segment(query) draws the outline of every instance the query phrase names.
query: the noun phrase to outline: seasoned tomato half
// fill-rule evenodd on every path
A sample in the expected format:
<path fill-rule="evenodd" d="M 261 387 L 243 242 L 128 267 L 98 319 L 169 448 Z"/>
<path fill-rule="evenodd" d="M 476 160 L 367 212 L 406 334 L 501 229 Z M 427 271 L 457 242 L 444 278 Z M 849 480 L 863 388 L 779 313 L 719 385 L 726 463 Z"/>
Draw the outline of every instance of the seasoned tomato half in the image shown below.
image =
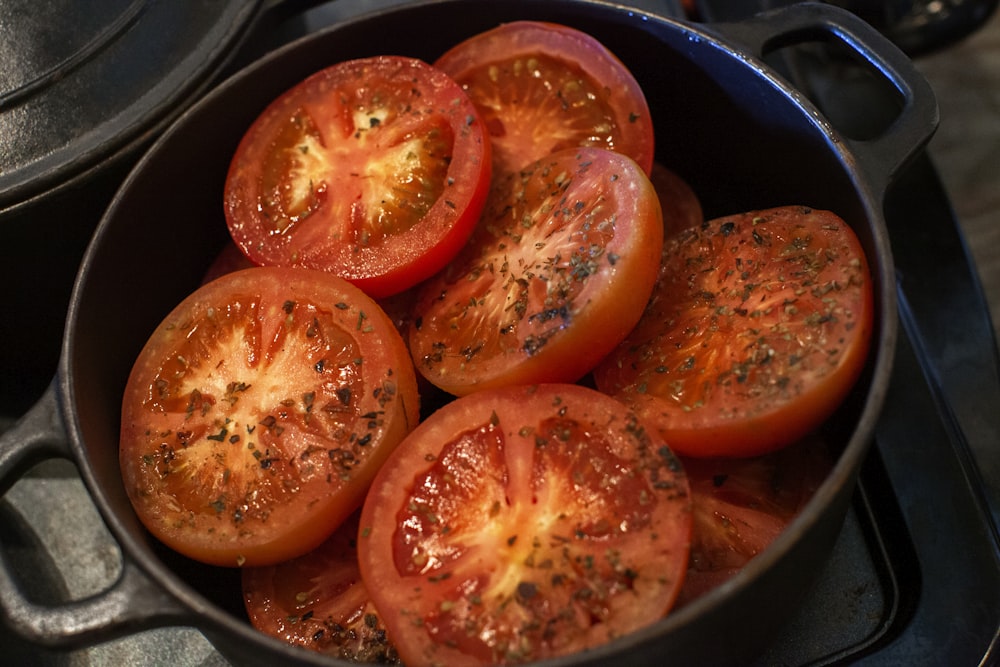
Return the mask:
<path fill-rule="evenodd" d="M 686 604 L 732 577 L 778 537 L 812 497 L 829 473 L 833 462 L 823 438 L 813 435 L 780 450 L 756 457 L 742 458 L 683 458 L 691 489 L 694 521 L 689 567 L 678 603 Z"/>
<path fill-rule="evenodd" d="M 640 324 L 594 372 L 596 386 L 638 409 L 649 427 L 657 428 L 680 454 L 688 456 L 750 456 L 777 449 L 805 436 L 835 411 L 859 376 L 867 356 L 874 319 L 872 282 L 863 250 L 851 229 L 834 213 L 793 206 L 717 218 L 666 240 L 660 277 Z"/>
<path fill-rule="evenodd" d="M 656 278 L 663 235 L 662 219 L 656 194 L 644 173 L 631 159 L 611 151 L 586 147 L 554 153 L 496 186 L 476 232 L 455 262 L 421 286 L 409 337 L 410 351 L 420 372 L 432 383 L 458 396 L 478 389 L 523 383 L 577 381 L 622 340 L 639 319 Z"/>
<path fill-rule="evenodd" d="M 160 541 L 191 558 L 222 566 L 273 564 L 305 553 L 318 545 L 359 506 L 379 465 L 418 421 L 419 411 L 415 375 L 405 347 L 392 322 L 370 298 L 344 280 L 325 272 L 280 268 L 252 268 L 225 275 L 192 293 L 157 327 L 135 362 L 123 396 L 120 461 L 125 489 L 141 521 Z"/>
<path fill-rule="evenodd" d="M 591 36 L 570 27 L 546 22 L 516 21 L 479 34 L 455 46 L 436 61 L 435 65 L 451 75 L 468 93 L 482 114 L 493 146 L 494 169 L 497 174 L 512 173 L 552 152 L 569 147 L 585 145 L 619 151 L 633 158 L 648 174 L 653 163 L 654 135 L 650 113 L 642 90 L 628 69 L 602 44 Z"/>
<path fill-rule="evenodd" d="M 452 401 L 426 419 L 391 456 L 377 476 L 362 510 L 358 546 L 361 574 L 405 664 L 469 665 L 525 662 L 563 655 L 602 644 L 659 620 L 671 607 L 681 586 L 688 559 L 692 512 L 685 474 L 671 451 L 656 435 L 646 431 L 624 405 L 590 388 L 560 384 L 516 387 L 480 392 Z"/>
<path fill-rule="evenodd" d="M 440 269 L 466 241 L 482 208 L 490 180 L 490 145 L 474 104 L 451 78 L 422 61 L 394 56 L 383 56 L 342 62 L 314 74 L 275 100 L 248 129 L 232 160 L 225 187 L 225 212 L 232 237 L 255 264 L 306 267 L 334 272 L 356 284 L 377 298 L 406 289 Z"/>
<path fill-rule="evenodd" d="M 288 643 L 356 663 L 399 664 L 398 655 L 388 638 L 380 617 L 361 578 L 357 556 L 358 512 L 350 517 L 320 546 L 304 555 L 276 565 L 244 568 L 241 573 L 244 602 L 251 624 L 259 630 Z"/>

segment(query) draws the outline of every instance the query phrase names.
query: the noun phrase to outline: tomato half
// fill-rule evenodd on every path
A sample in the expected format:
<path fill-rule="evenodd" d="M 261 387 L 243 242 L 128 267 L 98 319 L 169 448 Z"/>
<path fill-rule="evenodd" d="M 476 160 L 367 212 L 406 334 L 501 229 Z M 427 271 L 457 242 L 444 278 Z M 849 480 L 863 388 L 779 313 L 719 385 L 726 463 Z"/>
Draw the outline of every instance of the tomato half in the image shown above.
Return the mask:
<path fill-rule="evenodd" d="M 614 54 L 592 36 L 567 26 L 537 21 L 515 21 L 476 35 L 455 46 L 435 61 L 435 65 L 449 74 L 466 90 L 480 111 L 489 131 L 496 174 L 511 173 L 557 150 L 582 145 L 594 146 L 621 152 L 633 158 L 648 174 L 652 166 L 654 150 L 654 133 L 649 109 L 641 88 L 629 71 Z"/>
<path fill-rule="evenodd" d="M 120 461 L 126 491 L 142 523 L 166 545 L 194 559 L 225 566 L 270 564 L 300 555 L 319 545 L 360 504 L 379 465 L 419 420 L 415 374 L 403 342 L 389 318 L 359 289 L 330 273 L 263 266 L 234 272 L 201 287 L 175 308 L 154 331 L 135 362 L 123 396 Z"/>
<path fill-rule="evenodd" d="M 557 152 L 496 185 L 478 228 L 464 250 L 449 267 L 422 285 L 409 338 L 411 353 L 420 372 L 432 383 L 459 396 L 478 389 L 524 383 L 577 381 L 622 340 L 639 319 L 656 278 L 663 235 L 662 220 L 657 196 L 645 174 L 631 159 L 610 151 L 585 147 Z"/>
<path fill-rule="evenodd" d="M 307 554 L 273 566 L 244 568 L 241 573 L 244 602 L 251 624 L 260 631 L 289 643 L 353 662 L 387 664 L 398 664 L 398 655 L 388 639 L 380 617 L 361 578 L 357 557 L 358 513 L 354 513 L 320 546 Z"/>
<path fill-rule="evenodd" d="M 658 428 L 677 453 L 689 456 L 749 456 L 780 448 L 805 436 L 835 411 L 859 376 L 867 356 L 874 318 L 872 284 L 863 250 L 851 229 L 834 213 L 793 206 L 722 217 L 685 231 L 665 241 L 661 274 L 642 321 L 629 336 L 593 373 L 597 387 L 632 404 L 651 428 Z"/>
<path fill-rule="evenodd" d="M 350 280 L 375 298 L 407 289 L 440 269 L 466 241 L 483 206 L 490 179 L 490 146 L 476 109 L 461 88 L 445 74 L 421 61 L 393 55 L 341 62 L 311 76 L 275 100 L 248 129 L 235 154 L 225 184 L 225 210 L 230 232 L 237 244 L 256 264 L 304 267 L 330 271 Z"/>
<path fill-rule="evenodd" d="M 391 456 L 376 478 L 362 510 L 358 547 L 362 576 L 405 664 L 465 665 L 526 662 L 569 653 L 604 643 L 659 620 L 673 604 L 686 569 L 691 526 L 690 501 L 685 475 L 676 458 L 658 437 L 644 430 L 626 406 L 595 390 L 576 385 L 539 385 L 478 392 L 449 403 L 426 419 Z"/>
<path fill-rule="evenodd" d="M 831 470 L 832 460 L 823 440 L 817 436 L 809 438 L 777 451 L 757 457 L 737 459 L 701 458 L 683 458 L 690 485 L 694 519 L 689 567 L 677 605 L 686 604 L 729 579 L 773 542 L 812 497 Z"/>
<path fill-rule="evenodd" d="M 224 275 L 241 269 L 250 268 L 255 266 L 232 241 L 226 243 L 209 266 L 202 278 L 202 283 L 206 283 Z"/>
<path fill-rule="evenodd" d="M 658 162 L 654 162 L 650 176 L 651 181 L 658 195 L 663 215 L 665 238 L 675 235 L 683 230 L 700 224 L 704 221 L 704 217 L 700 199 L 688 183 L 677 173 Z"/>

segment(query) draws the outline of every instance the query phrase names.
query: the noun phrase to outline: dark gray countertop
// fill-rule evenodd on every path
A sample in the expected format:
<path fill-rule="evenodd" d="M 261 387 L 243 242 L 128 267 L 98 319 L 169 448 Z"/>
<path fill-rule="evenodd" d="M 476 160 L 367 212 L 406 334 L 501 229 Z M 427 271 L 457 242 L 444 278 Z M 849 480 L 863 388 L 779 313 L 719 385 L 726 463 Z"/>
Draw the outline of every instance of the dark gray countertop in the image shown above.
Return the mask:
<path fill-rule="evenodd" d="M 978 31 L 956 45 L 941 52 L 917 58 L 916 63 L 935 89 L 941 112 L 941 124 L 929 147 L 931 157 L 944 183 L 980 274 L 995 326 L 1000 328 L 1000 12 L 995 12 L 989 21 Z"/>

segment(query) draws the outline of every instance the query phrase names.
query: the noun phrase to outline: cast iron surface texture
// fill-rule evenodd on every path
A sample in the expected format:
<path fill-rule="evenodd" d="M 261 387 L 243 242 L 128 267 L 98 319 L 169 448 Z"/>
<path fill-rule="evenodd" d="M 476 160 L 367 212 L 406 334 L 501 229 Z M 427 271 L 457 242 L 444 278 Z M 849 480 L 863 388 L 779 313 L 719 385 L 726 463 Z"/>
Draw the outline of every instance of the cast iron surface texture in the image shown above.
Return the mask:
<path fill-rule="evenodd" d="M 73 179 L 170 119 L 200 93 L 250 30 L 259 2 L 206 2 L 139 0 L 105 0 L 83 3 L 68 0 L 9 0 L 0 5 L 0 209 L 29 200 L 32 196 Z"/>
<path fill-rule="evenodd" d="M 848 9 L 878 29 L 910 56 L 917 56 L 944 49 L 963 39 L 978 29 L 997 10 L 998 0 L 830 0 L 832 4 Z M 703 19 L 712 21 L 737 19 L 748 16 L 763 9 L 785 6 L 799 0 L 763 0 L 753 3 L 737 0 L 699 0 L 696 4 Z"/>
<path fill-rule="evenodd" d="M 168 239 L 150 241 L 148 229 L 121 221 L 149 211 L 151 201 L 156 201 L 163 170 L 185 174 L 212 169 L 211 160 L 193 163 L 190 151 L 177 144 L 156 156 L 160 176 L 145 174 L 129 181 L 129 191 L 112 209 L 121 218 L 103 227 L 86 265 L 73 309 L 62 380 L 62 397 L 75 407 L 69 426 L 85 463 L 84 477 L 129 557 L 160 578 L 160 560 L 173 565 L 173 573 L 160 582 L 197 613 L 194 620 L 222 646 L 244 658 L 262 658 L 257 649 L 260 638 L 201 600 L 175 578 L 183 575 L 194 588 L 209 591 L 218 583 L 218 574 L 178 561 L 149 542 L 128 509 L 118 477 L 115 450 L 119 393 L 135 352 L 159 316 L 194 285 L 226 233 L 213 211 L 221 182 L 205 171 L 204 187 L 195 188 L 183 206 L 189 225 L 205 223 L 205 227 L 184 228 L 198 238 L 199 253 L 185 254 Z M 655 63 L 635 64 L 632 69 L 654 90 L 653 108 L 693 114 L 706 152 L 680 170 L 696 187 L 712 185 L 712 160 L 723 161 L 747 180 L 737 188 L 716 188 L 705 202 L 708 212 L 741 202 L 740 209 L 787 202 L 790 193 L 840 211 L 857 225 L 870 251 L 885 240 L 861 222 L 875 217 L 869 191 L 857 183 L 861 178 L 834 156 L 826 136 L 794 100 L 775 95 L 766 81 L 747 75 L 743 63 L 724 50 L 713 50 L 704 36 L 685 32 L 659 35 L 671 46 L 665 50 L 646 34 L 628 39 L 610 34 L 603 40 L 621 55 L 653 52 L 665 55 Z M 803 594 L 800 577 L 811 575 L 836 535 L 837 522 L 828 519 L 846 510 L 848 479 L 832 480 L 811 507 L 823 506 L 829 512 L 816 512 L 797 523 L 799 530 L 819 531 L 819 540 L 807 544 L 794 533 L 782 538 L 788 553 L 798 557 L 797 567 L 763 558 L 753 577 L 756 588 L 744 586 L 742 590 L 783 597 L 784 592 Z M 724 626 L 736 643 L 748 641 L 747 651 L 761 646 L 761 613 L 749 618 L 709 619 L 716 629 Z M 222 148 L 228 158 L 240 131 L 217 127 L 218 132 L 207 138 L 205 133 L 177 133 L 173 140 L 187 139 L 209 155 Z M 373 36 L 354 32 L 323 52 L 323 58 L 337 58 L 338 48 L 355 54 L 371 47 Z M 140 294 L 130 294 L 123 288 L 160 267 L 185 279 L 150 285 Z M 271 80 L 259 71 L 251 89 L 243 85 L 241 100 L 269 101 L 281 89 L 268 89 Z M 294 81 L 316 68 L 299 49 L 292 60 L 283 59 L 280 69 Z M 822 186 L 785 172 L 807 156 L 823 178 Z M 695 148 L 689 127 L 664 133 L 668 149 Z M 776 145 L 779 136 L 786 167 L 759 163 L 759 149 Z M 103 336 L 102 323 L 127 304 L 129 316 L 114 337 Z M 595 11 L 579 26 L 602 37 L 611 18 Z M 470 33 L 498 20 L 477 10 L 460 23 Z M 705 57 L 694 73 L 684 70 L 684 55 L 692 49 Z M 631 657 L 659 660 L 648 646 L 639 646 Z M 845 424 L 855 423 L 859 400 L 845 408 Z M 677 78 L 660 79 L 663 66 L 681 65 Z M 244 119 L 225 119 L 239 127 L 247 125 L 255 112 L 251 103 Z M 155 213 L 173 221 L 179 212 L 169 204 Z M 558 7 L 545 2 L 546 18 L 558 19 Z M 441 50 L 456 37 L 445 36 L 446 44 L 427 44 L 425 49 Z M 395 28 L 418 25 L 408 15 Z M 233 606 L 232 599 L 214 601 L 222 609 Z M 691 103 L 688 86 L 703 94 Z M 394 27 L 381 23 L 377 33 L 392 32 Z M 418 45 L 408 45 L 420 56 Z M 738 153 L 725 150 L 740 145 Z M 440 15 L 434 25 L 440 33 Z M 477 3 L 462 3 L 463 10 Z"/>
<path fill-rule="evenodd" d="M 74 276 L 91 235 L 119 184 L 141 153 L 167 124 L 218 80 L 221 71 L 253 28 L 261 9 L 261 1 L 129 0 L 6 0 L 0 3 L 0 248 L 0 284 L 18 287 L 5 290 L 5 316 L 0 319 L 0 364 L 6 376 L 0 388 L 0 410 L 12 415 L 22 414 L 41 393 L 56 371 L 61 333 Z"/>

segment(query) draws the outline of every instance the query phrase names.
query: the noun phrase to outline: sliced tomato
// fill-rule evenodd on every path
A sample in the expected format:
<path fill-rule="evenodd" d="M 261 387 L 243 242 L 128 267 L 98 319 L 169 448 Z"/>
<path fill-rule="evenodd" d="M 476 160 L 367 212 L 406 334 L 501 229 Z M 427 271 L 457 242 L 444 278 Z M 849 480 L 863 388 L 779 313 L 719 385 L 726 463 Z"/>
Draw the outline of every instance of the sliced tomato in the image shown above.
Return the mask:
<path fill-rule="evenodd" d="M 234 243 L 228 242 L 222 248 L 205 273 L 202 279 L 202 283 L 206 283 L 224 275 L 241 269 L 250 268 L 255 266 L 242 252 Z"/>
<path fill-rule="evenodd" d="M 260 631 L 289 643 L 352 662 L 387 664 L 397 664 L 399 660 L 395 649 L 388 640 L 384 626 L 361 577 L 357 557 L 358 513 L 354 513 L 318 549 L 278 565 L 244 568 L 241 573 L 244 602 L 251 624 Z"/>
<path fill-rule="evenodd" d="M 255 264 L 304 267 L 330 271 L 355 283 L 372 296 L 380 297 L 404 290 L 439 270 L 465 242 L 482 208 L 490 180 L 490 146 L 477 111 L 462 89 L 444 73 L 416 59 L 386 56 L 342 62 L 314 74 L 274 101 L 249 128 L 232 160 L 225 187 L 225 212 L 232 237 Z"/>
<path fill-rule="evenodd" d="M 687 456 L 753 456 L 785 446 L 803 437 L 831 415 L 842 402 L 861 373 L 868 352 L 874 315 L 872 283 L 862 246 L 848 225 L 832 212 L 790 206 L 718 218 L 666 240 L 661 274 L 641 322 L 625 341 L 594 370 L 595 386 L 624 400 L 640 412 L 646 425 L 658 429 L 677 452 Z"/>
<path fill-rule="evenodd" d="M 391 456 L 376 478 L 362 510 L 358 549 L 362 576 L 405 664 L 459 665 L 517 663 L 566 654 L 604 643 L 659 620 L 673 604 L 686 569 L 691 525 L 690 502 L 684 470 L 666 445 L 641 427 L 627 407 L 605 395 L 578 385 L 539 385 L 484 391 L 454 400 L 426 419 Z"/>
<path fill-rule="evenodd" d="M 683 458 L 683 462 L 690 484 L 694 514 L 693 537 L 688 571 L 678 604 L 686 604 L 729 579 L 774 541 L 811 498 L 829 473 L 833 462 L 824 442 L 820 437 L 810 436 L 804 440 L 777 451 L 757 457 L 738 459 Z"/>
<path fill-rule="evenodd" d="M 552 154 L 495 187 L 478 228 L 461 254 L 449 267 L 422 285 L 409 338 L 411 353 L 420 372 L 432 383 L 459 396 L 478 389 L 523 383 L 576 381 L 619 343 L 639 319 L 656 278 L 663 235 L 662 220 L 656 194 L 644 173 L 631 159 L 611 151 L 585 147 Z"/>
<path fill-rule="evenodd" d="M 567 26 L 537 21 L 515 21 L 479 34 L 453 47 L 436 61 L 435 65 L 451 75 L 468 93 L 480 111 L 488 128 L 493 150 L 495 174 L 512 173 L 556 150 L 583 145 L 594 146 L 621 152 L 633 158 L 649 174 L 654 152 L 654 133 L 649 109 L 641 88 L 629 71 L 614 54 L 592 36 Z"/>
<path fill-rule="evenodd" d="M 377 468 L 420 418 L 415 375 L 404 344 L 390 320 L 372 300 L 345 280 L 324 272 L 261 266 L 231 273 L 201 287 L 175 308 L 154 331 L 132 368 L 123 397 L 120 460 L 125 488 L 141 522 L 163 543 L 192 558 L 222 566 L 273 564 L 305 553 L 320 544 L 360 503 Z"/>
<path fill-rule="evenodd" d="M 419 286 L 406 291 L 377 301 L 386 313 L 394 323 L 404 340 L 408 339 L 415 315 L 414 306 Z M 421 374 L 417 372 L 417 384 L 420 397 L 422 414 L 428 414 L 445 402 L 450 400 L 454 397 L 431 383 Z"/>
<path fill-rule="evenodd" d="M 658 162 L 654 162 L 650 178 L 659 198 L 663 215 L 665 239 L 686 229 L 700 224 L 705 221 L 700 199 L 688 183 L 676 172 Z"/>

